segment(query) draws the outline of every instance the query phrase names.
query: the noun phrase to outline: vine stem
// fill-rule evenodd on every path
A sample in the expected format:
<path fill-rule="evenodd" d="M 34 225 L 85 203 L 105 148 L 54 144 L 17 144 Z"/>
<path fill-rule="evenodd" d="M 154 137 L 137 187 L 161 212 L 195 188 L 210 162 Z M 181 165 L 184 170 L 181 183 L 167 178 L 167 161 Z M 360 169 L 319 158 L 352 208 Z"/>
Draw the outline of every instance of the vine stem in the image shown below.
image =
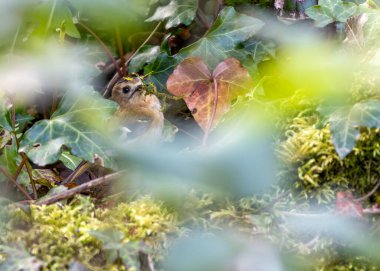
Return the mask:
<path fill-rule="evenodd" d="M 206 146 L 210 131 L 211 131 L 214 121 L 215 117 L 218 100 L 218 86 L 217 81 L 214 77 L 213 80 L 214 90 L 214 94 L 213 105 L 212 110 L 209 122 L 203 138 L 203 146 Z"/>
<path fill-rule="evenodd" d="M 125 68 L 125 73 L 128 71 L 127 67 L 129 63 L 137 54 L 142 47 L 146 45 L 155 33 L 156 33 L 162 22 L 159 22 L 150 34 L 145 40 L 138 48 L 139 49 L 135 50 L 125 62 L 124 66 Z M 105 90 L 103 94 L 103 98 L 107 96 L 114 85 L 123 75 L 121 75 L 118 73 L 113 76 L 113 77 L 110 81 Z"/>
<path fill-rule="evenodd" d="M 25 153 L 21 152 L 20 155 L 21 155 L 24 162 L 24 165 L 27 170 L 27 171 L 32 188 L 34 196 L 35 200 L 36 199 L 38 198 L 37 191 L 33 178 L 30 164 Z M 16 130 L 16 114 L 15 103 L 12 97 L 11 102 L 12 102 L 11 119 L 12 132 L 16 143 L 17 150 L 19 150 L 20 146 L 19 139 L 18 141 Z M 16 178 L 15 181 L 17 182 Z"/>
<path fill-rule="evenodd" d="M 24 189 L 16 180 L 10 173 L 8 173 L 6 169 L 0 166 L 0 172 L 12 182 L 18 189 L 21 193 L 25 195 L 25 197 L 29 200 L 33 200 L 33 199 Z"/>
<path fill-rule="evenodd" d="M 121 67 L 121 71 L 124 76 L 125 74 L 125 58 L 123 50 L 122 42 L 120 32 L 120 30 L 118 26 L 116 26 L 115 29 L 115 39 L 119 55 L 120 59 Z"/>
<path fill-rule="evenodd" d="M 122 72 L 112 53 L 107 46 L 93 30 L 83 23 L 79 21 L 78 20 L 78 24 L 82 27 L 94 37 L 103 49 L 113 63 L 114 66 L 117 71 L 118 75 L 121 77 L 123 76 Z"/>

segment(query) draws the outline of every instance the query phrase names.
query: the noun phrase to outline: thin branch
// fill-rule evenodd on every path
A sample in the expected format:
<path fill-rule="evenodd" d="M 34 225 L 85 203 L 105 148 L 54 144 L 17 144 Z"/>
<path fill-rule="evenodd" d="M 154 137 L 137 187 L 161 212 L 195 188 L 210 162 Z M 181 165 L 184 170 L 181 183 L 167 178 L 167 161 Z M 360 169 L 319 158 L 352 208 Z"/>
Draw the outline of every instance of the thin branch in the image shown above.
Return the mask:
<path fill-rule="evenodd" d="M 25 197 L 29 200 L 33 200 L 33 199 L 24 189 L 19 183 L 17 183 L 16 179 L 9 173 L 8 173 L 6 169 L 0 166 L 0 172 L 12 182 L 18 189 L 21 193 L 25 195 Z"/>
<path fill-rule="evenodd" d="M 81 26 L 94 37 L 103 49 L 113 63 L 118 74 L 121 78 L 123 76 L 122 72 L 112 53 L 107 46 L 99 37 L 94 31 L 87 26 L 81 22 L 78 21 L 78 24 Z"/>
<path fill-rule="evenodd" d="M 209 122 L 203 138 L 203 146 L 206 146 L 209 134 L 212 128 L 214 122 L 216 111 L 218 99 L 218 86 L 217 81 L 214 77 L 213 81 L 214 85 L 214 95 L 213 106 Z"/>
<path fill-rule="evenodd" d="M 196 12 L 197 16 L 197 17 L 202 24 L 203 24 L 206 29 L 210 29 L 211 25 L 208 21 L 207 17 L 206 16 L 203 11 L 199 8 L 198 7 L 197 14 Z"/>
<path fill-rule="evenodd" d="M 38 199 L 37 191 L 36 187 L 32 174 L 32 169 L 30 164 L 25 153 L 21 153 L 22 158 L 26 161 L 25 162 L 24 164 L 27 171 L 32 188 L 34 196 L 34 199 Z"/>
<path fill-rule="evenodd" d="M 15 177 L 16 181 L 18 177 L 21 172 L 21 171 L 24 166 L 25 162 L 25 158 L 23 157 L 22 156 L 22 160 L 19 165 L 14 175 L 14 179 Z"/>
<path fill-rule="evenodd" d="M 24 166 L 26 167 L 30 181 L 33 190 L 34 198 L 36 199 L 38 198 L 37 191 L 32 175 L 31 168 L 29 162 L 25 153 L 21 153 L 22 158 L 24 162 Z M 19 141 L 17 137 L 16 128 L 15 130 L 16 124 L 16 114 L 14 101 L 12 99 L 11 123 L 12 127 L 12 132 L 14 136 L 14 139 L 16 143 L 17 150 L 19 149 L 20 145 Z"/>
<path fill-rule="evenodd" d="M 82 161 L 72 173 L 60 184 L 64 185 L 70 183 L 75 179 L 82 175 L 91 165 L 90 163 L 86 161 Z"/>
<path fill-rule="evenodd" d="M 37 205 L 47 205 L 52 204 L 57 202 L 71 197 L 75 195 L 90 189 L 110 182 L 120 177 L 121 177 L 122 171 L 114 173 L 95 179 L 83 184 L 71 189 L 58 194 L 46 199 L 36 202 Z"/>
<path fill-rule="evenodd" d="M 115 38 L 118 51 L 121 62 L 121 71 L 124 76 L 125 74 L 125 60 L 124 55 L 122 42 L 120 32 L 120 30 L 118 26 L 116 26 L 115 29 Z"/>
<path fill-rule="evenodd" d="M 362 201 L 368 198 L 374 194 L 378 189 L 380 186 L 380 182 L 379 180 L 370 192 L 369 192 L 365 195 L 361 197 L 356 199 L 356 201 Z"/>
<path fill-rule="evenodd" d="M 161 22 L 159 22 L 147 38 L 139 47 L 126 61 L 125 64 L 125 73 L 127 73 L 129 63 L 136 55 L 141 48 L 146 45 L 156 32 L 160 26 L 161 24 Z M 105 90 L 103 94 L 103 97 L 107 97 L 109 93 L 115 84 L 123 75 L 117 74 L 115 74 L 112 79 L 111 79 L 107 85 Z"/>

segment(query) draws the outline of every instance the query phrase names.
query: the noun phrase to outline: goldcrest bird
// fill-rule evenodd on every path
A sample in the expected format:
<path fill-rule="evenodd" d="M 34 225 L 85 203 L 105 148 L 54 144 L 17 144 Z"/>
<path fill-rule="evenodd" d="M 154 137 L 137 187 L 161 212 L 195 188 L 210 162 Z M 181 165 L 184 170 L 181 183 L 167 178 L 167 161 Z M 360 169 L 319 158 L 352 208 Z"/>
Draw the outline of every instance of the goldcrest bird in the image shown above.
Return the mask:
<path fill-rule="evenodd" d="M 119 108 L 115 114 L 115 118 L 124 129 L 127 134 L 127 139 L 148 140 L 159 140 L 162 134 L 164 123 L 164 116 L 161 110 L 161 104 L 156 95 L 146 93 L 142 80 L 138 77 L 133 77 L 131 78 L 124 78 L 118 81 L 113 88 L 111 99 L 119 104 Z"/>

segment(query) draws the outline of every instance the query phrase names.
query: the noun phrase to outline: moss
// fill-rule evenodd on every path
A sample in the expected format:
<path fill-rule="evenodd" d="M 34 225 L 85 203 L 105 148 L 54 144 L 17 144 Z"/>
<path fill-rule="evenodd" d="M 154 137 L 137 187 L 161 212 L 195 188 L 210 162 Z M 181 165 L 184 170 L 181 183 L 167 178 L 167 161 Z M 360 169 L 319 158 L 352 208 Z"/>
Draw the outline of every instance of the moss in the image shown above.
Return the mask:
<path fill-rule="evenodd" d="M 125 242 L 136 240 L 144 240 L 146 244 L 152 248 L 157 260 L 162 252 L 162 248 L 166 246 L 169 241 L 167 235 L 178 232 L 175 218 L 160 204 L 147 197 L 128 203 L 122 203 L 115 207 L 108 210 L 95 209 L 95 205 L 87 199 L 81 197 L 79 201 L 68 205 L 57 204 L 46 206 L 31 206 L 30 215 L 28 215 L 18 207 L 7 208 L 2 210 L 4 218 L 0 228 L 2 234 L 0 238 L 1 243 L 7 245 L 23 243 L 31 255 L 35 256 L 45 263 L 45 270 L 66 270 L 69 263 L 73 261 L 78 261 L 91 270 L 127 270 L 120 265 L 105 262 L 101 242 L 88 232 L 107 229 L 119 230 L 125 233 L 126 238 Z"/>

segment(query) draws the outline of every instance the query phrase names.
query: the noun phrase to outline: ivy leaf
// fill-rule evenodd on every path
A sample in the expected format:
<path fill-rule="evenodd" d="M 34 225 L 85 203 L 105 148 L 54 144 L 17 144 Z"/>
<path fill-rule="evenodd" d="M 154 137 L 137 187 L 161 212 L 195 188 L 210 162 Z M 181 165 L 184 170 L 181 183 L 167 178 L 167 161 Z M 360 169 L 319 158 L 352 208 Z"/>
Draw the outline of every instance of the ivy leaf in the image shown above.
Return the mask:
<path fill-rule="evenodd" d="M 333 144 L 340 158 L 343 159 L 352 151 L 360 134 L 358 130 L 353 125 L 350 110 L 351 109 L 346 108 L 340 109 L 336 111 L 330 116 L 329 120 L 330 126 L 330 130 Z"/>
<path fill-rule="evenodd" d="M 63 146 L 69 148 L 72 154 L 88 161 L 93 161 L 97 158 L 104 162 L 105 167 L 112 167 L 113 163 L 106 153 L 105 138 L 103 132 L 106 126 L 107 121 L 115 111 L 117 107 L 116 103 L 102 98 L 97 92 L 85 90 L 80 97 L 71 93 L 66 94 L 58 109 L 52 116 L 51 120 L 42 120 L 36 123 L 25 133 L 21 143 L 20 151 L 24 151 L 33 162 L 41 166 L 56 162 L 60 158 Z"/>
<path fill-rule="evenodd" d="M 358 11 L 358 7 L 355 3 L 349 2 L 344 2 L 340 0 L 320 0 L 318 5 L 313 6 L 309 8 L 305 11 L 307 15 L 311 18 L 315 20 L 315 25 L 318 27 L 323 27 L 333 22 L 346 22 L 348 18 L 354 16 Z"/>
<path fill-rule="evenodd" d="M 156 59 L 154 62 L 148 65 L 144 68 L 144 74 L 150 74 L 149 78 L 148 76 L 148 81 L 154 83 L 158 90 L 162 91 L 166 89 L 166 83 L 171 73 L 172 73 L 178 62 L 174 57 L 170 56 L 166 53 L 161 53 Z"/>
<path fill-rule="evenodd" d="M 183 97 L 192 114 L 197 122 L 204 131 L 208 131 L 210 127 L 213 127 L 229 109 L 231 101 L 240 94 L 247 90 L 251 78 L 246 70 L 243 68 L 238 60 L 234 58 L 229 58 L 218 64 L 212 74 L 202 59 L 195 57 L 189 57 L 177 66 L 167 83 L 168 91 L 174 95 Z M 215 93 L 217 96 L 215 104 Z"/>
<path fill-rule="evenodd" d="M 66 151 L 62 153 L 59 159 L 67 168 L 74 171 L 79 165 L 82 161 L 82 159 L 70 154 L 70 153 Z"/>
<path fill-rule="evenodd" d="M 168 29 L 175 27 L 181 24 L 190 25 L 194 19 L 198 8 L 198 0 L 172 0 L 168 5 L 164 6 L 158 7 L 152 17 L 149 18 L 145 21 L 149 22 L 156 21 L 160 21 L 168 19 L 165 28 Z"/>
<path fill-rule="evenodd" d="M 191 45 L 180 50 L 177 57 L 180 61 L 190 56 L 195 56 L 205 60 L 207 65 L 210 69 L 214 69 L 217 65 L 219 63 L 229 57 L 232 57 L 237 45 L 242 42 L 250 38 L 258 32 L 263 27 L 264 23 L 260 20 L 253 17 L 237 13 L 233 7 L 226 7 L 221 12 L 213 25 L 205 36 Z"/>
<path fill-rule="evenodd" d="M 8 131 L 11 131 L 12 129 L 12 128 L 9 111 L 7 104 L 6 99 L 3 95 L 0 94 L 0 126 Z"/>
<path fill-rule="evenodd" d="M 332 113 L 329 119 L 331 134 L 333 143 L 338 154 L 341 159 L 345 158 L 352 150 L 355 146 L 356 142 L 360 135 L 358 127 L 380 128 L 380 101 L 374 100 L 370 100 L 358 103 L 351 107 L 344 107 L 339 109 Z"/>
<path fill-rule="evenodd" d="M 160 53 L 160 46 L 144 46 L 138 53 L 131 61 L 129 65 L 129 72 L 131 73 L 138 72 L 143 69 L 144 65 L 152 63 L 157 57 Z"/>
<path fill-rule="evenodd" d="M 17 171 L 18 165 L 17 166 L 18 158 L 18 153 L 14 138 L 12 139 L 12 143 L 13 144 L 4 146 L 4 147 L 0 156 L 0 165 L 1 165 L 6 168 L 8 172 L 12 175 Z M 0 175 L 2 175 L 1 172 Z"/>
<path fill-rule="evenodd" d="M 43 1 L 36 6 L 31 12 L 30 20 L 34 27 L 34 33 L 38 35 L 44 35 L 47 30 L 54 31 L 54 32 L 58 29 L 65 32 L 68 35 L 74 38 L 80 38 L 80 34 L 73 21 L 73 16 L 70 10 L 65 1 Z"/>

